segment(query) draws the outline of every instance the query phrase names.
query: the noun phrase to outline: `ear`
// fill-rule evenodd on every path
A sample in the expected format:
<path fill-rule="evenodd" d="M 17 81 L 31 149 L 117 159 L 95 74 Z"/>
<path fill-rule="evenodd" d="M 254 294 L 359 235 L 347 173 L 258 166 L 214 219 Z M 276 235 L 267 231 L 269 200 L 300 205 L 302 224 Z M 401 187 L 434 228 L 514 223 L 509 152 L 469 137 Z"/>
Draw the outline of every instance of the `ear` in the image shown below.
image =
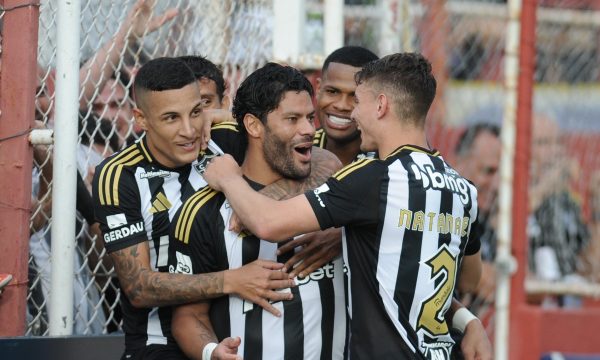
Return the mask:
<path fill-rule="evenodd" d="M 135 119 L 136 125 L 140 128 L 145 131 L 147 131 L 147 121 L 144 114 L 142 110 L 138 108 L 134 108 L 133 110 L 133 114 Z"/>
<path fill-rule="evenodd" d="M 249 136 L 255 138 L 261 138 L 264 130 L 264 126 L 260 120 L 255 116 L 251 114 L 246 114 L 244 117 L 244 125 L 246 129 Z"/>
<path fill-rule="evenodd" d="M 389 104 L 387 96 L 382 93 L 378 95 L 376 100 L 377 106 L 376 111 L 377 109 L 377 118 L 379 119 L 383 117 L 388 113 L 389 109 Z"/>
<path fill-rule="evenodd" d="M 321 86 L 322 82 L 322 78 L 320 77 L 319 76 L 316 80 L 316 83 L 315 94 L 318 94 L 320 91 Z"/>
<path fill-rule="evenodd" d="M 231 104 L 231 100 L 229 96 L 228 95 L 224 95 L 221 101 L 221 109 L 228 110 L 230 109 Z"/>

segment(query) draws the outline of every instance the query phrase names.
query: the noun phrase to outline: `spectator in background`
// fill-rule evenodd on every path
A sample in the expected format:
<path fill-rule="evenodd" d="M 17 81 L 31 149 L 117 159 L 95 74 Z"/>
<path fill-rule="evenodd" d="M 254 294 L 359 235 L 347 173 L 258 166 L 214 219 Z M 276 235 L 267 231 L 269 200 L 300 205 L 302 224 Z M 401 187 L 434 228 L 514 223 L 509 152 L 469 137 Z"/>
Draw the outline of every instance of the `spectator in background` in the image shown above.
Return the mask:
<path fill-rule="evenodd" d="M 591 214 L 590 219 L 591 240 L 587 249 L 585 252 L 585 273 L 590 280 L 597 283 L 600 283 L 600 170 L 596 170 L 591 174 L 589 185 L 589 197 Z"/>
<path fill-rule="evenodd" d="M 132 101 L 129 90 L 130 83 L 130 79 L 126 72 L 120 71 L 113 74 L 104 85 L 101 91 L 93 100 L 92 108 L 95 115 L 100 118 L 109 120 L 109 125 L 114 124 L 116 132 L 118 135 L 116 146 L 111 146 L 113 151 L 118 151 L 129 135 L 134 131 Z"/>
<path fill-rule="evenodd" d="M 482 269 L 482 275 L 480 283 L 476 291 L 476 298 L 470 306 L 477 308 L 481 302 L 492 302 L 494 298 L 496 274 L 494 262 L 496 254 L 497 196 L 499 178 L 498 174 L 500 161 L 501 143 L 499 138 L 500 130 L 497 126 L 487 123 L 480 123 L 466 128 L 460 137 L 455 152 L 457 161 L 456 168 L 460 174 L 471 181 L 478 190 L 478 204 L 480 211 L 478 215 L 479 225 L 475 234 L 481 241 Z"/>
<path fill-rule="evenodd" d="M 561 131 L 556 121 L 545 114 L 535 114 L 533 123 L 531 149 L 531 171 L 529 195 L 530 216 L 527 231 L 530 242 L 529 259 L 530 270 L 540 279 L 551 281 L 559 280 L 568 281 L 575 281 L 579 279 L 578 273 L 582 272 L 583 268 L 581 253 L 589 242 L 590 237 L 588 229 L 583 221 L 580 205 L 571 192 L 569 185 L 577 175 L 577 161 L 568 157 L 561 139 Z M 563 301 L 567 297 L 559 297 L 559 305 L 564 305 Z"/>

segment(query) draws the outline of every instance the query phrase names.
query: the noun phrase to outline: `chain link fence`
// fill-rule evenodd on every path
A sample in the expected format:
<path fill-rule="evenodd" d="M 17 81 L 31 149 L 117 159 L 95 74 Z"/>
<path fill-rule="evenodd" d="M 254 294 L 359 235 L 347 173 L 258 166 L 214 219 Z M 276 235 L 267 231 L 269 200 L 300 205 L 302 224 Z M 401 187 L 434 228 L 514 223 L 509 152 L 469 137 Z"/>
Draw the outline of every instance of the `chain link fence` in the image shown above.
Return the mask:
<path fill-rule="evenodd" d="M 271 31 L 269 23 L 272 11 L 270 2 L 265 0 L 188 0 L 148 1 L 118 0 L 108 1 L 93 0 L 82 2 L 79 139 L 77 154 L 77 168 L 84 185 L 77 192 L 90 191 L 94 168 L 100 161 L 138 138 L 139 133 L 133 123 L 132 79 L 137 69 L 151 58 L 192 54 L 203 55 L 222 67 L 228 84 L 227 92 L 232 93 L 246 76 L 267 61 L 271 54 Z M 74 306 L 74 334 L 102 334 L 120 330 L 121 318 L 119 305 L 120 293 L 117 279 L 101 242 L 98 229 L 90 218 L 86 221 L 84 209 L 78 208 L 75 263 Z M 34 184 L 30 243 L 28 309 L 26 335 L 48 335 L 48 294 L 50 287 L 50 229 L 52 222 L 50 189 L 52 185 L 52 163 L 51 148 L 36 147 L 35 157 Z M 36 118 L 39 126 L 53 127 L 56 42 L 57 0 L 41 0 L 38 53 L 38 84 L 36 90 Z"/>

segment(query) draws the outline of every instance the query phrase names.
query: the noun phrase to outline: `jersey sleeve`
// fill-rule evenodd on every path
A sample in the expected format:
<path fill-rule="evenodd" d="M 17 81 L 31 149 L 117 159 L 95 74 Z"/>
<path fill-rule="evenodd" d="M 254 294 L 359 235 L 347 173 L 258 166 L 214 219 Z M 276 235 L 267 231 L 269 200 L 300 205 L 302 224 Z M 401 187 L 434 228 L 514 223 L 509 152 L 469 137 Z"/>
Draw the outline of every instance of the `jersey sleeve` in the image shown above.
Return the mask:
<path fill-rule="evenodd" d="M 107 161 L 96 167 L 93 183 L 93 195 L 94 217 L 99 224 L 103 235 L 104 245 L 108 253 L 123 249 L 147 240 L 147 236 L 142 212 L 139 192 L 133 173 L 113 163 Z"/>
<path fill-rule="evenodd" d="M 214 200 L 218 200 L 218 193 L 205 186 L 197 192 L 181 206 L 170 225 L 169 246 L 169 272 L 173 273 L 194 274 L 199 274 L 220 271 L 217 259 L 215 242 L 221 240 L 223 236 L 218 232 L 216 220 L 220 215 L 216 212 Z"/>
<path fill-rule="evenodd" d="M 465 254 L 467 256 L 476 254 L 481 248 L 481 239 L 484 230 L 480 223 L 479 219 L 476 219 L 471 225 L 469 236 L 465 249 Z"/>
<path fill-rule="evenodd" d="M 226 153 L 231 154 L 240 166 L 244 159 L 246 147 L 246 143 L 244 135 L 240 133 L 238 124 L 234 122 L 222 122 L 224 123 L 215 124 L 211 129 L 211 139 Z"/>
<path fill-rule="evenodd" d="M 364 159 L 355 162 L 341 169 L 324 184 L 316 189 L 307 191 L 305 194 L 319 222 L 321 229 L 343 226 L 348 224 L 363 225 L 376 223 L 378 219 L 382 175 L 385 168 L 380 161 L 371 159 Z"/>

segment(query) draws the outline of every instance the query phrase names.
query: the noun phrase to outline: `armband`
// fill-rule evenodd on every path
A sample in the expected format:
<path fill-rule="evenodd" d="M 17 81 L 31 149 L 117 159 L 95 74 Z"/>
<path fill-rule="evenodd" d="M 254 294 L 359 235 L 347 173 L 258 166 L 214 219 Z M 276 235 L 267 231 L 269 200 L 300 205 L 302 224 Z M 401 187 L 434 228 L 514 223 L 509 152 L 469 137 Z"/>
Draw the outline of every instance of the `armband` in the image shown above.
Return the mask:
<path fill-rule="evenodd" d="M 475 319 L 479 319 L 475 315 L 471 313 L 468 309 L 463 307 L 456 311 L 452 319 L 452 327 L 458 330 L 462 333 L 464 333 L 466 327 L 469 322 Z"/>
<path fill-rule="evenodd" d="M 212 354 L 215 349 L 218 345 L 217 343 L 213 343 L 211 342 L 204 346 L 202 354 L 202 360 L 211 360 Z"/>

